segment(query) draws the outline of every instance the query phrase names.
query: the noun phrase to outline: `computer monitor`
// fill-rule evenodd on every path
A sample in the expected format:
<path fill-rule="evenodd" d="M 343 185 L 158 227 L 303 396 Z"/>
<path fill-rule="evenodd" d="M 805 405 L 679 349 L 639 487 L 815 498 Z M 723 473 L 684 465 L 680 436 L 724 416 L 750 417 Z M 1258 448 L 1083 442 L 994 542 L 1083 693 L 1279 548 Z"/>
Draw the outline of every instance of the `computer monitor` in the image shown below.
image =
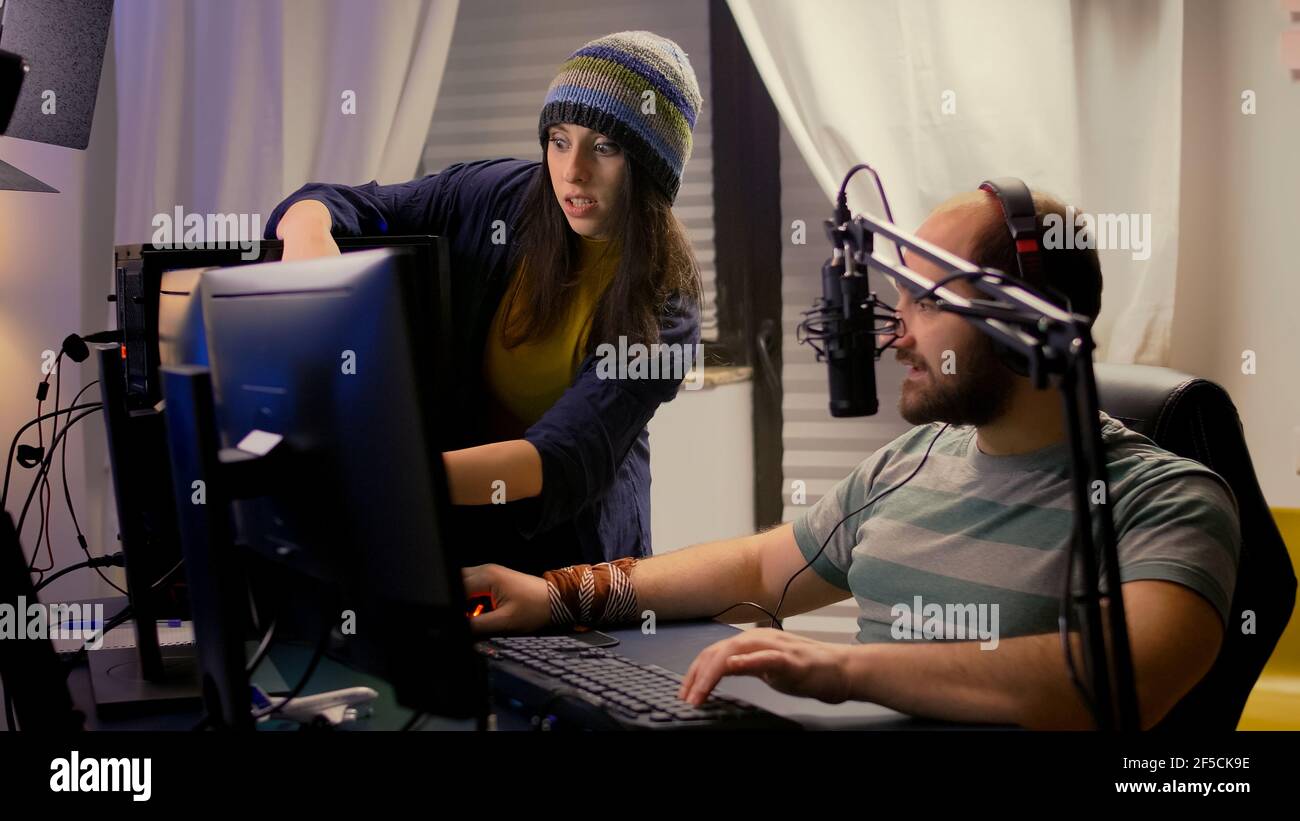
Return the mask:
<path fill-rule="evenodd" d="M 88 654 L 91 686 L 98 716 L 109 719 L 167 710 L 197 707 L 201 700 L 194 647 L 186 645 L 161 646 L 156 623 L 161 619 L 189 619 L 188 591 L 181 571 L 182 552 L 172 496 L 172 484 L 162 411 L 139 400 L 139 392 L 131 390 L 129 348 L 137 353 L 149 348 L 153 360 L 176 364 L 206 361 L 198 289 L 202 268 L 162 270 L 152 280 L 152 296 L 145 300 L 137 250 L 134 269 L 119 257 L 116 295 L 122 344 L 97 348 L 105 434 L 118 523 L 118 538 L 126 558 L 125 573 L 136 639 L 134 648 L 105 648 Z"/>
<path fill-rule="evenodd" d="M 240 248 L 167 248 L 150 245 L 118 246 L 115 255 L 116 304 L 122 344 L 98 350 L 105 428 L 122 549 L 126 556 L 127 589 L 135 616 L 136 647 L 91 653 L 90 671 L 97 712 L 106 719 L 198 704 L 200 696 L 193 647 L 161 647 L 157 638 L 156 619 L 190 617 L 189 588 L 179 566 L 182 554 L 172 495 L 172 480 L 163 419 L 158 366 L 208 363 L 199 292 L 204 272 L 217 267 L 248 265 L 281 258 L 283 246 L 279 241 L 262 241 L 258 259 L 245 260 Z M 342 251 L 391 247 L 407 248 L 422 288 L 429 294 L 427 332 L 442 336 L 434 347 L 437 373 L 445 372 L 446 335 L 449 331 L 450 277 L 446 242 L 437 236 L 403 236 L 339 238 Z"/>
<path fill-rule="evenodd" d="M 187 268 L 163 271 L 159 285 L 157 328 L 156 335 L 159 365 L 208 364 L 199 291 L 202 274 L 211 268 Z"/>
<path fill-rule="evenodd" d="M 132 408 L 126 395 L 123 359 L 118 345 L 96 345 L 105 436 L 118 525 L 118 537 L 125 560 L 125 576 L 135 630 L 134 648 L 102 648 L 88 654 L 91 685 L 98 715 L 105 720 L 198 705 L 199 695 L 192 648 L 162 646 L 158 640 L 157 619 L 188 617 L 188 611 L 180 565 L 182 556 L 176 520 L 163 416 L 156 408 Z"/>
<path fill-rule="evenodd" d="M 168 432 L 171 439 L 175 496 L 182 527 L 209 710 L 241 725 L 247 704 L 247 681 L 237 653 L 237 624 L 248 608 L 238 589 L 257 564 L 231 568 L 221 543 L 230 537 L 254 556 L 330 594 L 341 609 L 314 613 L 322 626 L 333 626 L 335 646 L 351 661 L 391 681 L 398 702 L 422 711 L 459 718 L 480 717 L 486 712 L 486 673 L 472 646 L 458 556 L 446 536 L 449 504 L 439 444 L 445 374 L 430 365 L 438 360 L 435 282 L 418 271 L 414 253 L 388 248 L 308 261 L 254 265 L 204 272 L 201 292 L 209 369 L 163 367 Z M 204 505 L 192 503 L 196 480 L 207 491 Z M 280 601 L 291 611 L 298 602 Z"/>
<path fill-rule="evenodd" d="M 194 287 L 203 270 L 277 261 L 283 256 L 283 241 L 260 240 L 255 258 L 246 260 L 243 248 L 175 248 L 150 244 L 131 244 L 115 246 L 115 302 L 118 327 L 123 335 L 123 364 L 126 395 L 131 408 L 152 408 L 161 398 L 158 368 L 164 364 L 203 364 L 206 360 L 185 357 L 202 355 L 195 349 L 205 344 L 198 326 Z M 453 319 L 450 306 L 451 285 L 449 251 L 445 239 L 430 235 L 339 237 L 334 239 L 343 253 L 381 248 L 408 248 L 416 257 L 416 269 L 429 279 L 437 302 L 429 306 L 431 326 L 441 337 L 439 353 L 450 350 Z M 182 346 L 168 349 L 168 341 Z"/>

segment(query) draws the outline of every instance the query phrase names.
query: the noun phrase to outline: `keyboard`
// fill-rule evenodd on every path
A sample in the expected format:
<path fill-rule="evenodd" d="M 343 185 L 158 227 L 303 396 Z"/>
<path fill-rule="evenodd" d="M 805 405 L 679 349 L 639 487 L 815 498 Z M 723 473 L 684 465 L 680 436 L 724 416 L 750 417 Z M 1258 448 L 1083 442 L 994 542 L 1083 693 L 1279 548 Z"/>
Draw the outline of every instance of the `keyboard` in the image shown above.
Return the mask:
<path fill-rule="evenodd" d="M 493 693 L 498 699 L 505 697 L 557 727 L 572 726 L 583 729 L 674 730 L 798 730 L 801 725 L 736 698 L 714 693 L 698 708 L 676 697 L 684 677 L 657 665 L 640 663 L 605 648 L 596 648 L 570 636 L 529 636 L 497 638 L 477 643 L 475 648 L 489 660 L 489 676 Z"/>

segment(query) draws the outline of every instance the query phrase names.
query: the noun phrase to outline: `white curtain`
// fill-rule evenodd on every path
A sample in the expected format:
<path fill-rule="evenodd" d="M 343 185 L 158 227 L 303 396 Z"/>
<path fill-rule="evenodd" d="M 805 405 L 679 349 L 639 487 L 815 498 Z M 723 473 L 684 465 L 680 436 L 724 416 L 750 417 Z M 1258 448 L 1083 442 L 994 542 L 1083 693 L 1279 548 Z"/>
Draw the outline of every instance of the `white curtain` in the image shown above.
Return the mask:
<path fill-rule="evenodd" d="M 116 241 L 123 244 L 150 240 L 154 216 L 180 206 L 188 213 L 257 213 L 264 218 L 282 197 L 307 181 L 397 182 L 415 175 L 444 71 L 459 0 L 132 0 L 117 4 L 115 26 L 119 121 Z"/>
<path fill-rule="evenodd" d="M 1183 0 L 1130 3 L 1123 0 L 999 0 L 991 3 L 933 0 L 728 0 L 732 13 L 785 124 L 830 201 L 850 165 L 867 161 L 880 172 L 897 222 L 912 231 L 932 207 L 956 192 L 974 189 L 985 177 L 1021 176 L 1032 187 L 1054 193 L 1089 213 L 1151 214 L 1147 256 L 1135 249 L 1101 251 L 1104 280 L 1103 309 L 1094 328 L 1099 360 L 1167 364 L 1177 268 L 1183 26 Z M 861 173 L 850 188 L 850 208 L 880 214 L 878 199 Z"/>

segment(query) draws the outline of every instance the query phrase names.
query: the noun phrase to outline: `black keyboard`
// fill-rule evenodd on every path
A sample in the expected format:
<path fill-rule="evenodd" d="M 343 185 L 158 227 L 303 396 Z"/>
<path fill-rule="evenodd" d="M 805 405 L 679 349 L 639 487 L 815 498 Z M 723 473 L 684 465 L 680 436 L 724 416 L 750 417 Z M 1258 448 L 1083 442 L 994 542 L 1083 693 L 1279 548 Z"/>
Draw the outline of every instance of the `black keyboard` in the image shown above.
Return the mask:
<path fill-rule="evenodd" d="M 801 729 L 797 723 L 730 696 L 713 694 L 698 708 L 677 698 L 683 676 L 656 665 L 640 663 L 607 649 L 594 647 L 570 636 L 502 637 L 477 643 L 477 650 L 490 660 L 489 673 L 494 696 L 512 699 L 524 708 L 560 726 L 571 724 L 584 729 L 709 730 L 753 729 L 782 730 Z"/>

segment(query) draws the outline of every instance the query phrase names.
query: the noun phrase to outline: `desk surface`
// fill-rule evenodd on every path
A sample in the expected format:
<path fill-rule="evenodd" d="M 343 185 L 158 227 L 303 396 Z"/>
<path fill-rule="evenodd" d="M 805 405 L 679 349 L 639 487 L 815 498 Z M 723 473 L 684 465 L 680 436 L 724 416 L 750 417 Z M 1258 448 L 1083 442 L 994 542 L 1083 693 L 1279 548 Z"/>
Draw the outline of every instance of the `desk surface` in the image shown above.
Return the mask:
<path fill-rule="evenodd" d="M 960 726 L 916 719 L 883 706 L 862 702 L 848 702 L 836 705 L 780 693 L 755 677 L 728 677 L 716 689 L 796 721 L 811 729 L 915 729 Z M 605 632 L 621 642 L 612 650 L 638 661 L 650 663 L 684 674 L 698 653 L 711 644 L 736 634 L 738 628 L 718 622 L 661 623 L 653 634 L 644 634 L 640 627 Z M 387 730 L 400 728 L 412 714 L 394 701 L 391 688 L 377 678 L 328 660 L 323 661 L 304 692 L 310 694 L 351 686 L 372 686 L 379 694 L 372 716 L 355 723 L 353 730 Z M 108 730 L 151 729 L 164 730 L 189 730 L 201 715 L 196 709 L 108 722 L 96 719 L 88 667 L 83 663 L 72 670 L 68 682 L 76 706 L 87 715 L 87 729 Z M 275 688 L 283 687 L 282 681 L 295 682 L 311 656 L 311 648 L 295 645 L 274 646 L 269 655 L 272 664 L 259 669 L 258 683 Z M 423 723 L 422 730 L 465 728 L 464 722 L 444 722 L 432 719 Z M 106 612 L 115 612 L 121 600 L 106 600 Z M 276 727 L 292 726 L 285 722 L 278 722 Z M 510 722 L 499 722 L 499 726 L 511 726 Z"/>
<path fill-rule="evenodd" d="M 738 697 L 769 711 L 794 720 L 811 729 L 919 729 L 925 727 L 953 725 L 923 721 L 882 706 L 865 702 L 849 702 L 833 705 L 810 698 L 790 696 L 779 692 L 755 677 L 727 677 L 718 684 L 716 692 Z M 620 646 L 609 648 L 637 661 L 655 664 L 683 675 L 700 651 L 712 644 L 736 634 L 740 630 L 732 625 L 714 622 L 658 624 L 655 634 L 643 634 L 640 627 L 602 632 L 620 640 Z"/>

